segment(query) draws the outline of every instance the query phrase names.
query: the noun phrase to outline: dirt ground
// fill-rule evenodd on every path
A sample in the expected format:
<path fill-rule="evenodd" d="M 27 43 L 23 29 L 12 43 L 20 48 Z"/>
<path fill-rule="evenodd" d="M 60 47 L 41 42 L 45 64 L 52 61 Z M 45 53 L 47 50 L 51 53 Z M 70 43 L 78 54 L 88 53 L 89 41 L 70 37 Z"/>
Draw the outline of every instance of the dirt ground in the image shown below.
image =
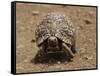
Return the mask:
<path fill-rule="evenodd" d="M 37 72 L 52 71 L 72 70 L 87 69 L 95 69 L 96 67 L 96 7 L 88 7 L 72 6 L 54 5 L 38 4 L 33 4 L 17 3 L 16 6 L 16 69 L 17 73 Z M 59 60 L 55 63 L 34 63 L 34 60 L 38 52 L 38 48 L 35 42 L 32 42 L 33 39 L 35 39 L 35 35 L 34 32 L 36 28 L 36 27 L 40 22 L 42 19 L 42 17 L 48 13 L 51 12 L 58 12 L 63 13 L 67 16 L 70 17 L 76 30 L 76 48 L 77 54 L 76 52 L 75 56 L 71 62 L 66 62 L 66 57 L 62 59 L 62 58 L 58 58 L 62 60 L 65 59 L 65 62 L 60 62 L 60 60 Z M 63 55 L 61 56 L 63 57 Z"/>

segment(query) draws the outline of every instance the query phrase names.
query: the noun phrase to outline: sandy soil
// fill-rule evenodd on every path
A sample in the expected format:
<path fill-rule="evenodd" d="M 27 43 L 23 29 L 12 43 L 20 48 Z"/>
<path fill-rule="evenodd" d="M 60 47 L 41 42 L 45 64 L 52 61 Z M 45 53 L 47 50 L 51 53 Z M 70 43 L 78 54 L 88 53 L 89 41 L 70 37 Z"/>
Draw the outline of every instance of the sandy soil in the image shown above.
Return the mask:
<path fill-rule="evenodd" d="M 94 7 L 89 7 L 71 6 L 53 5 L 43 5 L 37 4 L 39 5 L 33 4 L 31 4 L 17 3 L 16 8 L 16 69 L 17 73 L 37 72 L 52 71 L 70 70 L 88 69 L 92 69 L 96 68 L 96 8 Z M 35 39 L 34 31 L 35 31 L 37 24 L 39 24 L 43 16 L 47 14 L 49 12 L 59 12 L 63 13 L 67 16 L 70 17 L 73 23 L 75 28 L 76 28 L 76 48 L 77 52 L 75 55 L 75 56 L 71 62 L 66 62 L 66 58 L 59 58 L 62 60 L 64 59 L 65 61 L 65 62 L 60 62 L 60 60 L 57 61 L 57 63 L 34 63 L 34 59 L 36 56 L 38 52 L 38 47 L 37 47 L 35 42 L 32 42 L 32 39 Z M 61 56 L 63 57 L 63 55 Z"/>

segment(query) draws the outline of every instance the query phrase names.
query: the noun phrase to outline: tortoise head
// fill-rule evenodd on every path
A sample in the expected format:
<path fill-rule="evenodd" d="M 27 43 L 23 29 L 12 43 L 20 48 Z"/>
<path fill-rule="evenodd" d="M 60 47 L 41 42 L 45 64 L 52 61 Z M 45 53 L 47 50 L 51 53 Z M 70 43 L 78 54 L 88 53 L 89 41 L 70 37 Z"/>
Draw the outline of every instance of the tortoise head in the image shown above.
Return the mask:
<path fill-rule="evenodd" d="M 57 37 L 53 36 L 52 36 L 48 38 L 48 44 L 50 47 L 54 47 L 58 46 L 58 41 Z"/>

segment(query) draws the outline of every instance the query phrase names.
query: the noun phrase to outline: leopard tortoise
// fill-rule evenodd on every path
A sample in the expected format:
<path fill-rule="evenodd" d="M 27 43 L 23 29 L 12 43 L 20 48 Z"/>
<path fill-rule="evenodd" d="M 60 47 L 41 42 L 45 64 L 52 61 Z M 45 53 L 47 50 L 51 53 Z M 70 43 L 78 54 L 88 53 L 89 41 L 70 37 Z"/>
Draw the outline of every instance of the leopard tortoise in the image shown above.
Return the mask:
<path fill-rule="evenodd" d="M 39 47 L 40 51 L 45 52 L 43 53 L 48 53 L 52 52 L 52 53 L 56 52 L 60 52 L 62 51 L 66 53 L 66 54 L 69 58 L 73 58 L 74 56 L 75 51 L 76 53 L 75 46 L 75 29 L 70 21 L 70 19 L 63 14 L 59 13 L 48 13 L 46 16 L 45 15 L 39 25 L 37 25 L 37 27 L 35 31 L 36 42 L 38 47 Z"/>

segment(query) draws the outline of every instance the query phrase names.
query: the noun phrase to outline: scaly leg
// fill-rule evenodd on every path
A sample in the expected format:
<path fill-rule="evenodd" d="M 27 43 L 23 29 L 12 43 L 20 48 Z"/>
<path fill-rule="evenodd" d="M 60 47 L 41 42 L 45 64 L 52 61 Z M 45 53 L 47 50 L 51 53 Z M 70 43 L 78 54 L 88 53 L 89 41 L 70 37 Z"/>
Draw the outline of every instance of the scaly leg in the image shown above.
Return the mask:
<path fill-rule="evenodd" d="M 43 45 L 41 46 L 39 46 L 39 50 L 36 56 L 35 55 L 35 60 L 36 62 L 40 62 L 44 61 L 44 60 L 46 53 L 45 53 Z"/>
<path fill-rule="evenodd" d="M 62 48 L 69 58 L 73 58 L 74 56 L 74 55 L 70 48 L 64 43 L 62 43 Z"/>

